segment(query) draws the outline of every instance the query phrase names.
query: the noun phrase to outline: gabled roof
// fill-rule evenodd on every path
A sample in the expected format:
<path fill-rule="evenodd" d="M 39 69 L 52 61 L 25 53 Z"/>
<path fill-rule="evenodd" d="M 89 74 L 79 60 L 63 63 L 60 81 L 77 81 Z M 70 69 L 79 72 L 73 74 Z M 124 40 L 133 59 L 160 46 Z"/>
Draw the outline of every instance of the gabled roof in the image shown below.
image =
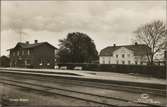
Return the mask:
<path fill-rule="evenodd" d="M 124 47 L 134 52 L 134 55 L 137 56 L 147 55 L 147 53 L 150 54 L 151 52 L 151 47 L 150 49 L 147 45 L 143 44 L 139 44 L 135 45 L 129 45 L 115 46 L 110 46 L 105 48 L 101 50 L 100 55 L 101 56 L 112 56 L 113 54 L 113 52 L 122 47 Z"/>
<path fill-rule="evenodd" d="M 46 44 L 50 46 L 55 49 L 57 49 L 57 48 L 47 42 L 43 42 L 31 44 L 19 42 L 20 43 L 16 43 L 18 44 L 13 48 L 9 49 L 10 50 L 14 49 L 19 46 L 25 49 L 32 48 L 34 48 L 40 46 L 44 44 Z"/>

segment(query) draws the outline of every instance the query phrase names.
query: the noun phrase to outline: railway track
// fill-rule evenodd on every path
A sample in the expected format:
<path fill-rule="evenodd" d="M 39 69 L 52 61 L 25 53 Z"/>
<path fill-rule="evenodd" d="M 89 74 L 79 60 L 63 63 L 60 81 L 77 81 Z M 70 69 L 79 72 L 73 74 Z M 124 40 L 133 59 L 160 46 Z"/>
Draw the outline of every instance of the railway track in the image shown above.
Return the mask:
<path fill-rule="evenodd" d="M 139 102 L 135 102 L 128 100 L 119 98 L 111 97 L 102 96 L 88 93 L 83 92 L 75 91 L 68 89 L 63 89 L 49 86 L 38 84 L 37 84 L 26 82 L 19 81 L 7 79 L 0 79 L 1 80 L 0 83 L 1 83 L 13 86 L 24 88 L 32 90 L 39 91 L 51 94 L 55 95 L 54 94 L 63 96 L 76 99 L 79 100 L 88 101 L 86 102 L 91 102 L 99 104 L 106 106 L 115 106 L 119 107 L 126 106 L 137 107 L 135 106 L 146 107 L 161 107 L 161 105 L 151 104 L 143 103 Z"/>
<path fill-rule="evenodd" d="M 133 107 L 137 106 L 144 107 L 161 107 L 162 105 L 157 104 L 143 103 L 121 98 L 109 96 L 103 96 L 85 92 L 77 91 L 69 89 L 65 89 L 58 87 L 54 86 L 50 86 L 44 83 L 43 81 L 46 81 L 46 77 L 45 76 L 29 74 L 30 75 L 23 76 L 24 73 L 18 73 L 0 72 L 0 73 L 5 75 L 9 77 L 14 77 L 15 79 L 12 79 L 0 78 L 0 83 L 6 84 L 19 87 L 26 88 L 32 90 L 41 91 L 47 93 L 55 94 L 71 98 L 73 98 L 89 102 L 91 102 L 104 105 L 107 106 L 118 106 L 118 107 L 123 105 L 125 106 L 129 106 Z M 86 82 L 81 80 L 71 80 L 67 79 L 67 80 L 63 78 L 47 77 L 52 79 L 47 79 L 48 82 L 51 82 L 63 84 L 70 84 L 74 86 L 79 86 L 96 88 L 100 89 L 115 90 L 123 90 L 125 91 L 138 93 L 147 91 L 151 93 L 149 94 L 156 94 L 162 96 L 161 94 L 156 93 L 158 92 L 162 92 L 162 90 L 147 88 L 144 87 L 142 90 L 141 87 L 136 87 L 124 86 L 113 84 L 100 83 L 87 81 Z M 44 84 L 42 86 L 41 83 L 35 83 L 27 82 L 20 80 L 21 78 L 24 79 L 29 79 L 33 80 L 40 81 Z M 16 81 L 16 77 L 20 79 Z M 138 91 L 133 91 L 133 90 L 137 90 Z M 129 89 L 131 90 L 128 90 Z M 142 91 L 139 91 L 140 90 Z"/>
<path fill-rule="evenodd" d="M 84 80 L 69 78 L 65 78 L 57 76 L 56 77 L 56 78 L 51 76 L 48 78 L 52 78 L 51 81 L 53 81 L 57 83 L 67 84 L 78 85 L 86 87 L 91 87 L 105 89 L 114 90 L 118 90 L 131 92 L 136 93 L 146 93 L 160 96 L 164 96 L 165 98 L 166 94 L 166 88 L 164 89 L 157 89 L 160 87 L 154 88 L 145 87 L 137 86 L 132 86 L 125 84 L 115 84 L 111 83 L 99 82 L 86 81 Z M 48 74 L 45 72 L 39 72 L 36 74 L 30 74 L 32 73 L 28 71 L 29 74 L 26 76 L 30 75 L 37 76 L 37 78 L 35 79 L 43 80 L 47 79 L 44 77 L 47 75 L 39 75 L 42 74 Z M 23 75 L 19 73 L 24 73 L 20 71 L 18 72 L 15 73 L 17 74 Z M 6 73 L 11 73 L 13 74 L 16 72 L 8 72 Z M 0 73 L 4 73 L 6 72 L 0 72 Z M 50 81 L 49 79 L 46 81 Z M 29 78 L 28 76 L 27 80 Z M 40 77 L 41 76 L 43 77 Z"/>

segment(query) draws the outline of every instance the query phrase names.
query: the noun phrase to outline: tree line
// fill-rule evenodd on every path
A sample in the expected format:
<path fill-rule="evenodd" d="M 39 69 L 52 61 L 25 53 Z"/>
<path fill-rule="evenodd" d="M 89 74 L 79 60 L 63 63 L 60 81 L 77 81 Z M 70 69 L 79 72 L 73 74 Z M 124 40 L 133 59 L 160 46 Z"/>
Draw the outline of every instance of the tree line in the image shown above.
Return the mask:
<path fill-rule="evenodd" d="M 93 61 L 99 60 L 98 59 L 98 54 L 95 43 L 94 42 L 87 34 L 79 32 L 75 32 L 71 33 L 68 33 L 66 38 L 59 40 L 59 48 L 57 54 L 58 57 L 57 58 L 59 63 L 90 63 Z M 149 64 L 153 64 L 154 60 L 154 56 L 159 52 L 164 51 L 167 45 L 167 39 L 166 34 L 167 36 L 167 30 L 164 22 L 159 20 L 156 20 L 150 23 L 147 23 L 138 27 L 134 32 L 135 34 L 135 41 L 137 41 L 139 43 L 144 44 L 151 48 L 151 53 L 147 55 L 148 62 Z"/>
<path fill-rule="evenodd" d="M 79 32 L 71 32 L 73 33 L 68 33 L 66 38 L 62 39 L 59 40 L 59 48 L 56 57 L 58 63 L 90 63 L 93 61 L 98 61 L 98 52 L 96 48 L 96 46 L 94 42 L 87 34 Z M 154 64 L 154 58 L 156 54 L 160 52 L 165 52 L 163 51 L 167 50 L 167 30 L 166 26 L 164 22 L 159 20 L 156 20 L 150 23 L 147 23 L 138 27 L 134 32 L 135 34 L 135 41 L 137 41 L 139 43 L 144 44 L 151 48 L 151 53 L 147 55 L 147 57 L 149 64 Z M 0 66 L 3 63 L 9 62 L 9 60 L 5 57 L 4 56 L 0 58 Z M 6 61 L 3 60 L 8 60 Z"/>

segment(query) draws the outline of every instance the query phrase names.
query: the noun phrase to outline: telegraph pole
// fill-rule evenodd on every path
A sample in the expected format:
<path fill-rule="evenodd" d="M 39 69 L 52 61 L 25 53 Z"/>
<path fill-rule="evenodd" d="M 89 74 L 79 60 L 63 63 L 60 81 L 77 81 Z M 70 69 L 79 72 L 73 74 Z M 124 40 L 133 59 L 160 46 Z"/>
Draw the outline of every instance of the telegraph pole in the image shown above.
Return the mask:
<path fill-rule="evenodd" d="M 0 59 L 1 57 L 1 33 L 0 35 Z M 1 58 L 0 60 L 0 67 L 1 65 Z"/>
<path fill-rule="evenodd" d="M 20 29 L 20 31 L 18 33 L 20 37 L 19 38 L 20 40 L 18 41 L 22 42 L 23 38 L 23 35 L 26 33 L 22 30 L 24 29 Z"/>
<path fill-rule="evenodd" d="M 22 42 L 22 31 L 20 31 L 20 42 Z"/>
<path fill-rule="evenodd" d="M 0 35 L 0 67 L 1 65 L 1 33 Z"/>
<path fill-rule="evenodd" d="M 1 57 L 1 33 L 0 35 L 0 59 Z M 1 58 L 0 60 L 0 67 L 1 65 Z M 0 30 L 3 30 L 1 28 L 0 26 Z M 1 2 L 0 1 L 0 6 L 1 6 Z M 0 10 L 0 15 L 1 15 L 1 11 Z M 1 18 L 0 16 L 0 21 L 1 19 Z M 1 8 L 1 7 L 0 7 L 0 8 Z"/>

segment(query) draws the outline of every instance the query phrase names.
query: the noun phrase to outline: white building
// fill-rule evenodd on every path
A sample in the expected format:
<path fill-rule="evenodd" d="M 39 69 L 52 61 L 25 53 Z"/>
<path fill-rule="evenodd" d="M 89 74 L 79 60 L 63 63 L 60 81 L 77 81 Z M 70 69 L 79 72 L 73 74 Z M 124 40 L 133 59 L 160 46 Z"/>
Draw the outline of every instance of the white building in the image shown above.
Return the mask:
<path fill-rule="evenodd" d="M 166 60 L 166 56 L 165 56 L 167 53 L 167 51 L 163 50 L 162 51 L 156 54 L 155 53 L 154 62 L 156 65 L 165 65 Z"/>
<path fill-rule="evenodd" d="M 135 64 L 146 65 L 148 61 L 147 58 L 150 53 L 151 53 L 151 49 L 147 46 L 143 44 L 139 44 L 135 43 L 134 45 L 128 45 L 116 46 L 114 43 L 114 46 L 107 47 L 101 50 L 99 57 L 99 63 L 102 64 Z"/>

